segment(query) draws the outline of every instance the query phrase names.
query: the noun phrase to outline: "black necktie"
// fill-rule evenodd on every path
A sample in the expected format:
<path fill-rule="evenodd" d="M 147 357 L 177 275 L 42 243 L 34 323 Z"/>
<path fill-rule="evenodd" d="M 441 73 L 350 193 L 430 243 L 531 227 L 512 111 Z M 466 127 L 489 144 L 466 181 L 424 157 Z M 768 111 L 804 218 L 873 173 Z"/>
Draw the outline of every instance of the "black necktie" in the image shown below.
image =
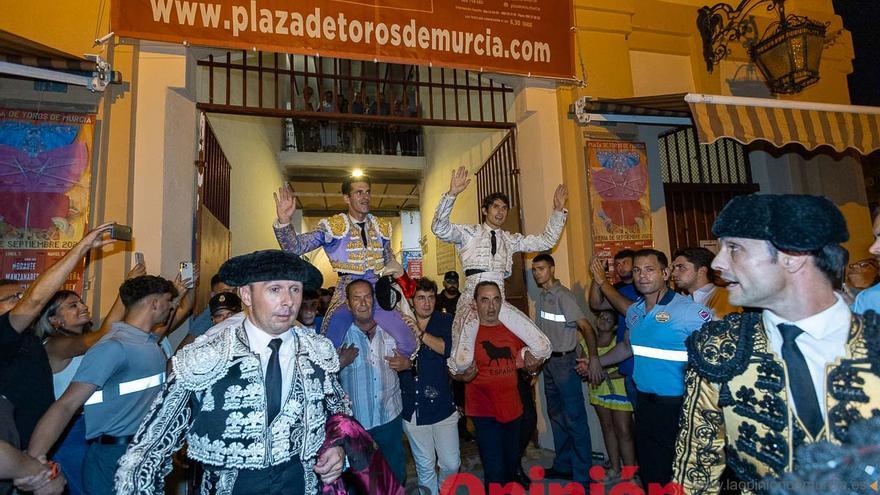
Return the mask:
<path fill-rule="evenodd" d="M 357 222 L 360 228 L 361 237 L 363 242 L 364 247 L 366 248 L 368 247 L 368 243 L 367 236 L 365 228 L 365 222 Z"/>
<path fill-rule="evenodd" d="M 494 257 L 497 251 L 497 242 L 496 233 L 493 229 L 491 232 L 491 255 Z"/>
<path fill-rule="evenodd" d="M 268 422 L 270 422 L 276 417 L 279 412 L 281 407 L 282 385 L 282 376 L 279 355 L 279 350 L 282 343 L 282 339 L 276 338 L 270 341 L 268 345 L 273 351 L 269 359 L 265 380 Z"/>
<path fill-rule="evenodd" d="M 782 357 L 787 367 L 789 384 L 795 404 L 798 416 L 814 438 L 821 430 L 824 422 L 812 379 L 806 361 L 795 340 L 804 331 L 795 325 L 782 323 L 778 325 L 784 341 L 782 347 Z"/>

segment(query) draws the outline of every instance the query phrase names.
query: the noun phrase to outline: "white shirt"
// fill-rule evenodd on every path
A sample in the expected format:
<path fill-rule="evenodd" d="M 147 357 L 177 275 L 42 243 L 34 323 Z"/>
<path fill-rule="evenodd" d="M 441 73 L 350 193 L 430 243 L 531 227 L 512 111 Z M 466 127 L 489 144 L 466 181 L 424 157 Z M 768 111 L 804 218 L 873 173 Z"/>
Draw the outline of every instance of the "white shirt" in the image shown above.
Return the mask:
<path fill-rule="evenodd" d="M 249 318 L 245 318 L 244 325 L 251 351 L 259 355 L 264 379 L 267 372 L 270 357 L 273 351 L 269 346 L 269 342 L 276 338 L 282 338 L 282 343 L 279 350 L 279 363 L 281 368 L 282 378 L 282 403 L 287 395 L 292 382 L 295 349 L 294 346 L 295 335 L 289 330 L 280 335 L 274 336 L 267 333 L 259 329 L 251 322 Z"/>
<path fill-rule="evenodd" d="M 819 402 L 823 417 L 827 417 L 825 400 L 826 388 L 826 366 L 846 355 L 846 345 L 851 325 L 851 311 L 840 295 L 836 294 L 837 302 L 829 308 L 807 318 L 794 322 L 788 321 L 768 310 L 763 310 L 763 322 L 768 334 L 772 351 L 781 359 L 781 350 L 783 343 L 783 338 L 777 326 L 781 323 L 789 323 L 797 326 L 804 331 L 796 338 L 796 343 L 806 361 Z M 787 386 L 788 400 L 792 410 L 795 409 L 790 387 Z"/>
<path fill-rule="evenodd" d="M 692 299 L 697 303 L 706 306 L 706 303 L 713 294 L 716 287 L 713 283 L 709 283 L 693 292 L 691 295 Z"/>

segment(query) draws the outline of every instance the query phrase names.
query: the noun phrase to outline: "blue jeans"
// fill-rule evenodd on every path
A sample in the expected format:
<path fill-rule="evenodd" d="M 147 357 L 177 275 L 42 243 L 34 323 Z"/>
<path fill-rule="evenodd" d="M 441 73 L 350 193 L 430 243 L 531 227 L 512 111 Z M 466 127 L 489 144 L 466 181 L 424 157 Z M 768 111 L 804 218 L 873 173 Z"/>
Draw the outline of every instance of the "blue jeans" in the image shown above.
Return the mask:
<path fill-rule="evenodd" d="M 84 493 L 88 495 L 105 495 L 114 493 L 114 478 L 118 465 L 118 461 L 124 454 L 128 445 L 104 445 L 94 441 L 88 448 L 83 465 L 83 483 Z"/>
<path fill-rule="evenodd" d="M 506 423 L 499 422 L 493 417 L 471 417 L 476 431 L 476 439 L 484 473 L 484 481 L 486 488 L 486 493 L 489 493 L 489 483 L 495 483 L 504 484 L 515 481 L 520 461 L 519 452 L 519 445 L 521 422 L 521 417 Z"/>
<path fill-rule="evenodd" d="M 60 444 L 52 456 L 52 460 L 58 463 L 67 482 L 67 488 L 69 495 L 81 495 L 83 491 L 82 479 L 83 475 L 83 464 L 88 448 L 85 437 L 85 423 L 84 416 L 80 413 L 67 428 Z"/>
<path fill-rule="evenodd" d="M 406 482 L 406 461 L 403 446 L 402 435 L 403 437 L 402 419 L 399 414 L 396 418 L 387 423 L 374 428 L 367 431 L 379 447 L 379 449 L 395 476 L 400 483 L 405 486 Z"/>
<path fill-rule="evenodd" d="M 592 465 L 592 450 L 591 437 L 587 418 L 581 378 L 575 371 L 577 352 L 571 352 L 563 356 L 551 357 L 544 366 L 544 387 L 548 412 L 551 423 L 556 455 L 553 464 L 555 470 L 572 473 L 572 480 L 580 482 L 588 482 L 589 478 L 588 472 Z"/>

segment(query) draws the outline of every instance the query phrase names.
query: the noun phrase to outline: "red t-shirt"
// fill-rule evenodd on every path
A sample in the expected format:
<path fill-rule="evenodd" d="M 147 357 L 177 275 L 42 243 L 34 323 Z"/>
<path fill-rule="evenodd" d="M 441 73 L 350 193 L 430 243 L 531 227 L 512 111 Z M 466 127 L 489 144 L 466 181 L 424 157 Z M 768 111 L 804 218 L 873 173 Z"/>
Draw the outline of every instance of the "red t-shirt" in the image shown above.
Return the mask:
<path fill-rule="evenodd" d="M 465 392 L 465 402 L 466 416 L 491 417 L 502 423 L 510 422 L 523 414 L 523 407 L 518 391 L 517 363 L 524 343 L 500 323 L 494 326 L 480 326 L 477 334 L 474 357 L 478 375 L 470 382 L 466 383 Z"/>

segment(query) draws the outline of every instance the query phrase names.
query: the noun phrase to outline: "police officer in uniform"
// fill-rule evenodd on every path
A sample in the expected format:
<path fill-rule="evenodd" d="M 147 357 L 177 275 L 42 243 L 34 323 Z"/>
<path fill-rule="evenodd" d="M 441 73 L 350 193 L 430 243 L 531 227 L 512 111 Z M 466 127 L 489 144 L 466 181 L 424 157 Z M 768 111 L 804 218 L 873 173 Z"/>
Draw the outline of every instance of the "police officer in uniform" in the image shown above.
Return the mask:
<path fill-rule="evenodd" d="M 124 321 L 113 323 L 110 331 L 86 353 L 71 383 L 63 395 L 54 403 L 40 420 L 30 441 L 28 452 L 35 457 L 45 456 L 58 439 L 76 411 L 83 407 L 86 426 L 86 436 L 89 446 L 83 464 L 83 483 L 86 494 L 107 494 L 113 492 L 113 479 L 118 461 L 125 451 L 165 380 L 166 358 L 152 329 L 168 319 L 177 290 L 171 282 L 160 277 L 145 275 L 125 281 L 119 289 L 119 296 L 125 308 Z"/>
<path fill-rule="evenodd" d="M 628 331 L 624 340 L 598 359 L 603 367 L 617 363 L 630 356 L 635 356 L 633 375 L 637 393 L 637 413 L 635 417 L 635 436 L 640 477 L 646 489 L 653 483 L 664 485 L 671 480 L 674 448 L 685 387 L 684 375 L 687 362 L 686 339 L 704 323 L 711 320 L 711 311 L 687 297 L 672 291 L 667 285 L 670 275 L 667 257 L 661 252 L 651 249 L 644 249 L 635 253 L 633 260 L 633 276 L 635 285 L 642 297 L 633 303 L 607 283 L 600 283 L 603 294 L 619 312 L 625 312 Z"/>
<path fill-rule="evenodd" d="M 846 252 L 840 244 L 849 239 L 845 219 L 836 206 L 824 197 L 800 195 L 753 195 L 736 197 L 722 210 L 713 226 L 713 234 L 721 240 L 720 251 L 711 265 L 726 279 L 731 303 L 764 311 L 729 315 L 723 320 L 706 325 L 688 340 L 689 365 L 681 431 L 676 447 L 674 481 L 683 486 L 685 493 L 716 494 L 721 489 L 719 477 L 727 464 L 747 487 L 758 487 L 762 478 L 792 471 L 797 463 L 798 446 L 823 440 L 839 443 L 846 440 L 850 424 L 875 415 L 880 408 L 880 321 L 872 310 L 863 316 L 853 315 L 835 288 L 846 262 Z M 829 492 L 854 492 L 842 486 Z"/>

